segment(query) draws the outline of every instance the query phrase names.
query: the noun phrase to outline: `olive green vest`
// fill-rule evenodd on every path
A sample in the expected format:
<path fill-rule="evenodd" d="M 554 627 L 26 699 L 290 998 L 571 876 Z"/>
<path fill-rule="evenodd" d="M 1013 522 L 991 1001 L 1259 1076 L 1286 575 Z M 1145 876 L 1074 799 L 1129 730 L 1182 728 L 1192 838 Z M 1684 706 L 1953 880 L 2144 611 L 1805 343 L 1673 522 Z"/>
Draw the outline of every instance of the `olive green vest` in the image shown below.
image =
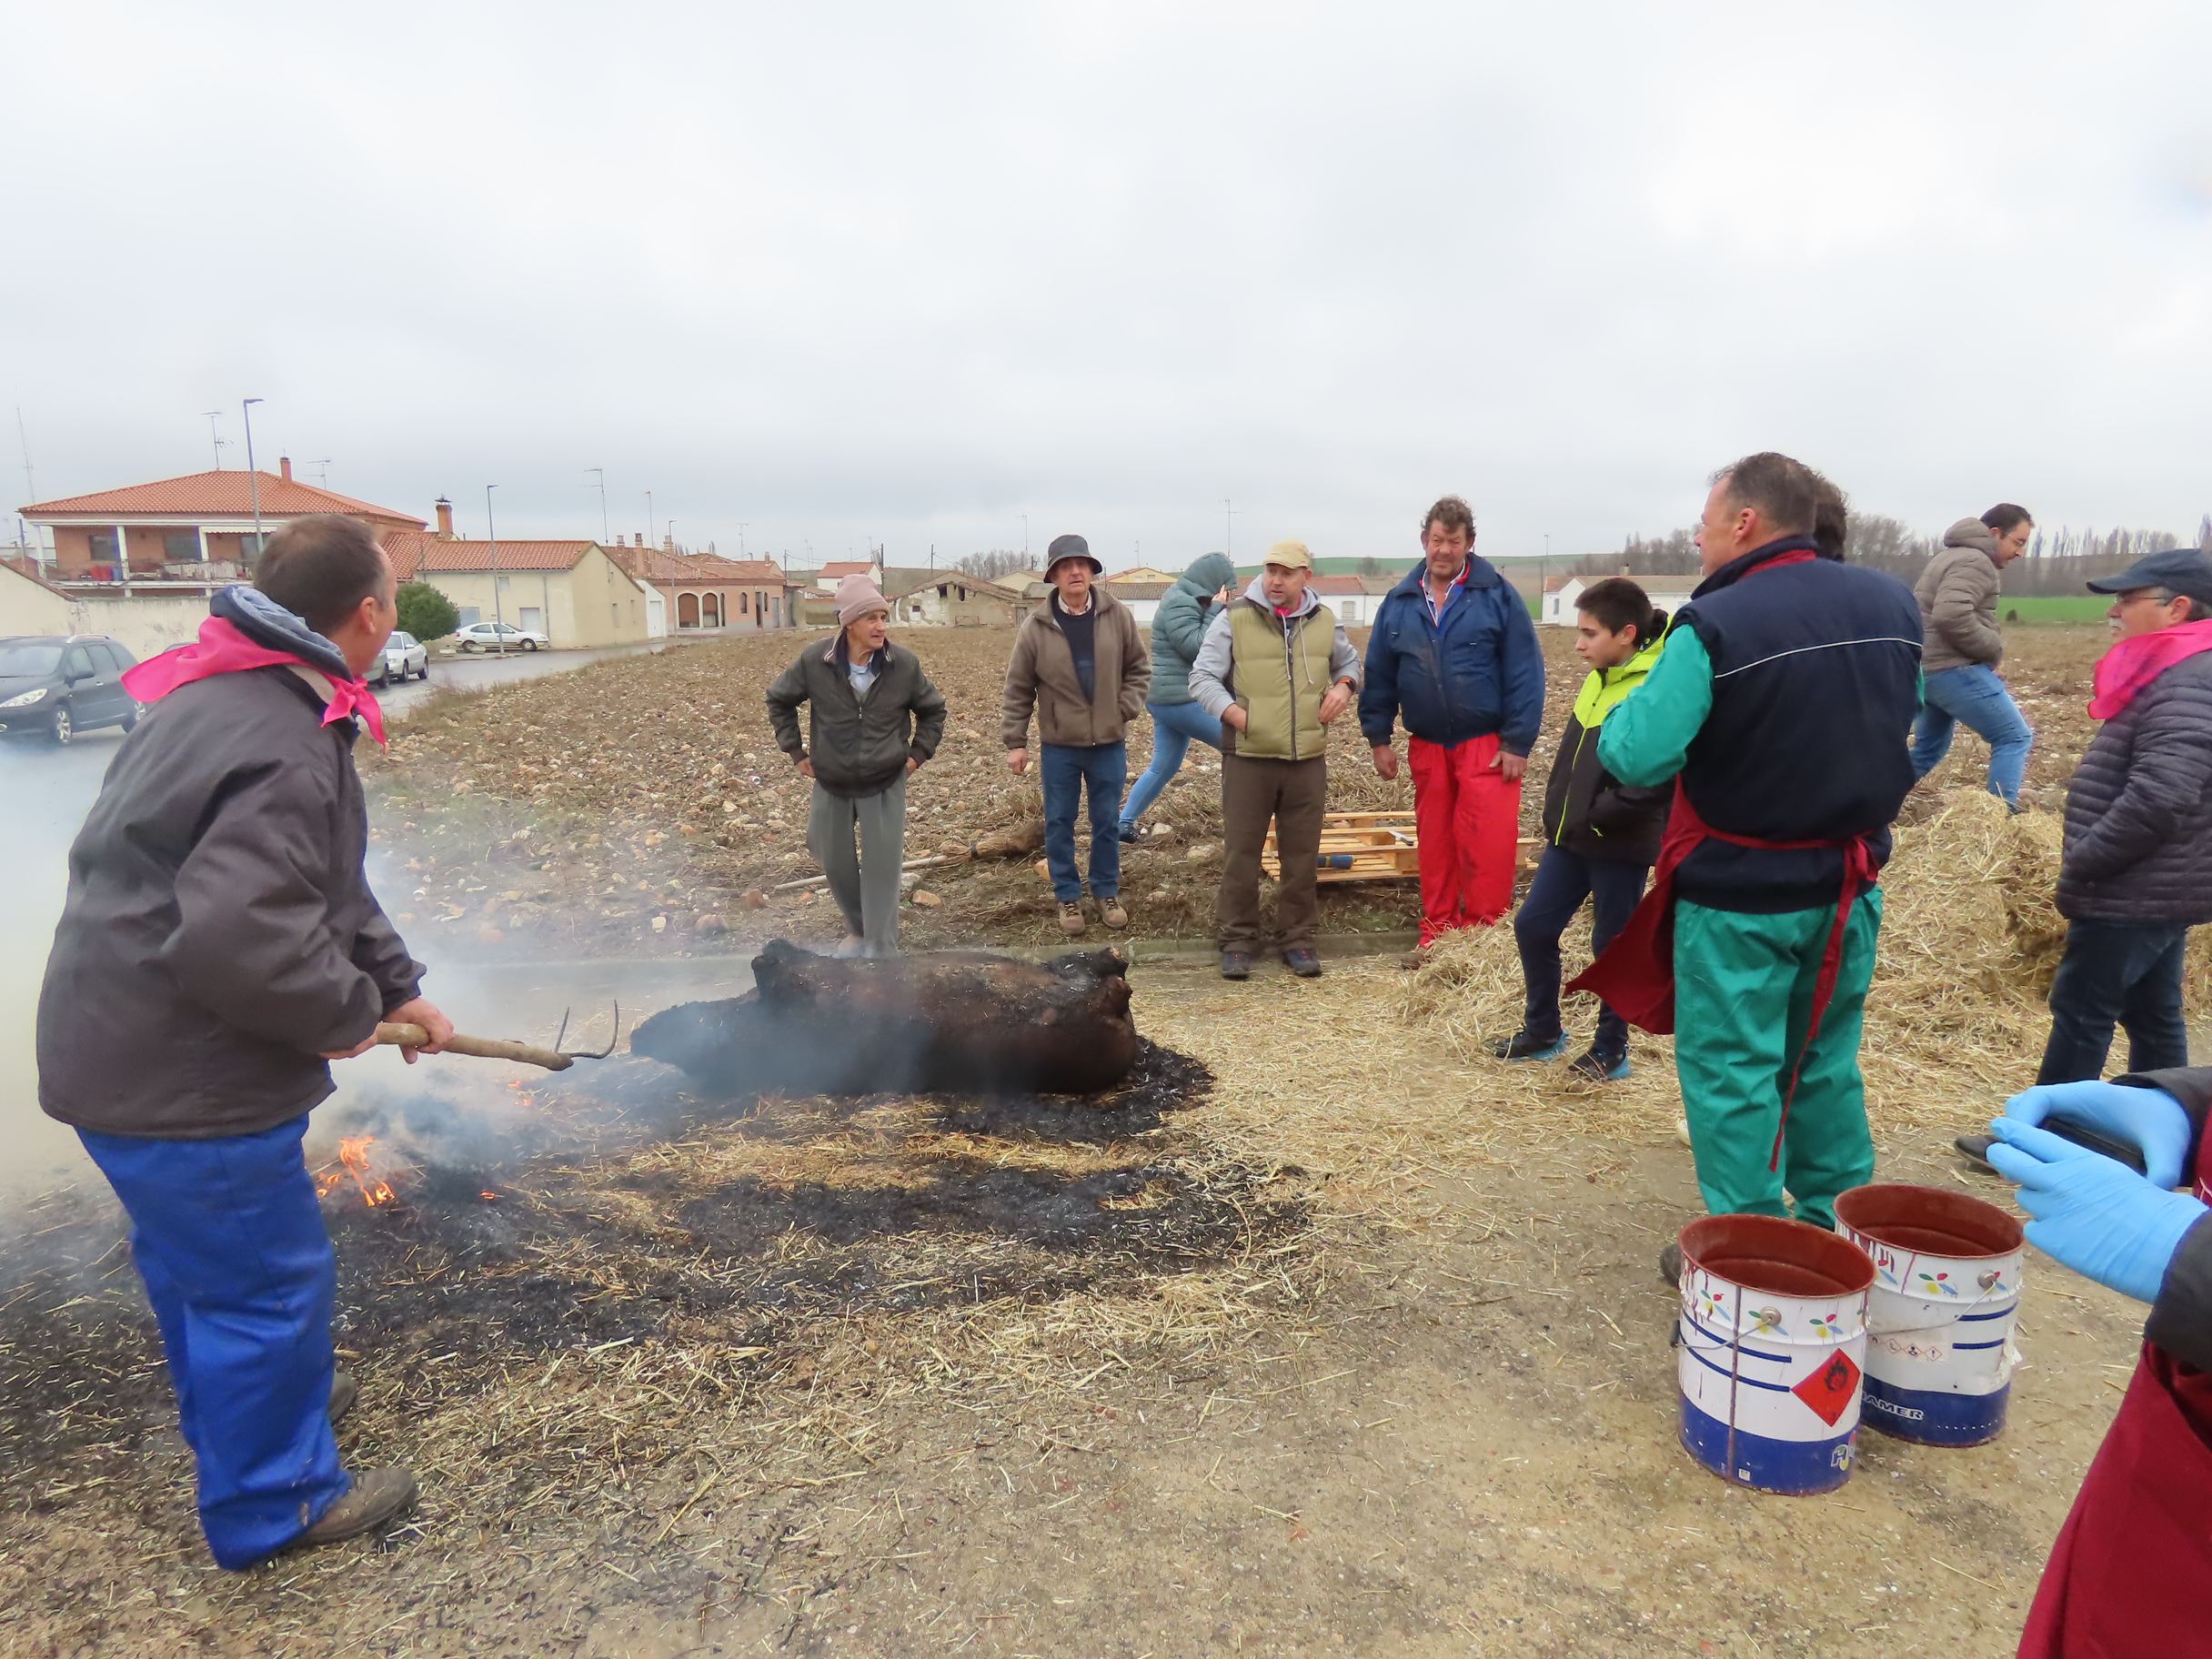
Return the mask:
<path fill-rule="evenodd" d="M 1331 684 L 1330 665 L 1336 622 L 1332 610 L 1321 605 L 1293 621 L 1286 637 L 1282 622 L 1272 611 L 1244 598 L 1232 606 L 1232 689 L 1250 718 L 1245 732 L 1231 734 L 1234 754 L 1247 759 L 1317 759 L 1325 754 L 1327 730 L 1319 719 L 1320 705 Z"/>

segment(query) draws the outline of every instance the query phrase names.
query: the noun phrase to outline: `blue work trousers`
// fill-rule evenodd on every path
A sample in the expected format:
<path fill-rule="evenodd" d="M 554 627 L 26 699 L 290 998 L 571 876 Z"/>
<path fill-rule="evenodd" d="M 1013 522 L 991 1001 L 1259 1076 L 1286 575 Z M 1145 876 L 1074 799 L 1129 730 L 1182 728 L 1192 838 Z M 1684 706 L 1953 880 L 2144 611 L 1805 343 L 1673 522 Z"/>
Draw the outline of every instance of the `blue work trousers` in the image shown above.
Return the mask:
<path fill-rule="evenodd" d="M 2183 1007 L 2187 927 L 2077 919 L 2070 922 L 2065 950 L 2049 994 L 2053 1024 L 2036 1081 L 2038 1086 L 2102 1078 L 2116 1023 L 2129 1038 L 2128 1073 L 2139 1073 L 2188 1066 L 2187 1029 Z"/>
<path fill-rule="evenodd" d="M 1523 1028 L 1532 1039 L 1553 1040 L 1562 1034 L 1561 995 L 1563 972 L 1560 940 L 1586 897 L 1593 900 L 1592 955 L 1602 953 L 1629 920 L 1641 898 L 1649 867 L 1643 864 L 1599 860 L 1555 845 L 1546 848 L 1513 924 L 1527 992 Z M 1627 1023 L 1610 1007 L 1602 1004 L 1590 1051 L 1611 1062 L 1626 1058 L 1628 1048 Z"/>
<path fill-rule="evenodd" d="M 1924 778 L 1942 761 L 1950 748 L 1956 724 L 1963 723 L 1989 742 L 1991 752 L 1987 776 L 1989 790 L 2016 810 L 2034 735 L 2001 678 L 1992 669 L 1982 665 L 1966 665 L 1926 674 L 1924 683 L 1924 703 L 1915 727 L 1911 753 L 1916 778 Z"/>
<path fill-rule="evenodd" d="M 196 1463 L 198 1517 L 216 1563 L 227 1570 L 247 1568 L 293 1541 L 350 1488 L 327 1414 L 335 1365 L 330 1325 L 337 1287 L 335 1256 L 301 1149 L 308 1118 L 304 1114 L 258 1134 L 191 1140 L 121 1137 L 80 1131 L 80 1138 L 131 1217 L 133 1255 L 159 1325 L 184 1435 Z"/>
<path fill-rule="evenodd" d="M 1042 745 L 1041 764 L 1045 820 L 1044 851 L 1057 900 L 1063 904 L 1080 902 L 1084 891 L 1076 860 L 1075 826 L 1079 805 L 1087 793 L 1091 832 L 1090 891 L 1099 900 L 1118 895 L 1121 844 L 1118 834 L 1121 795 L 1127 780 L 1126 744 L 1118 742 L 1093 746 Z"/>
<path fill-rule="evenodd" d="M 1150 764 L 1131 789 L 1120 815 L 1121 827 L 1132 830 L 1181 767 L 1191 741 L 1200 741 L 1220 750 L 1223 748 L 1222 724 L 1218 718 L 1209 715 L 1200 704 L 1193 702 L 1146 705 L 1153 724 L 1153 746 Z"/>

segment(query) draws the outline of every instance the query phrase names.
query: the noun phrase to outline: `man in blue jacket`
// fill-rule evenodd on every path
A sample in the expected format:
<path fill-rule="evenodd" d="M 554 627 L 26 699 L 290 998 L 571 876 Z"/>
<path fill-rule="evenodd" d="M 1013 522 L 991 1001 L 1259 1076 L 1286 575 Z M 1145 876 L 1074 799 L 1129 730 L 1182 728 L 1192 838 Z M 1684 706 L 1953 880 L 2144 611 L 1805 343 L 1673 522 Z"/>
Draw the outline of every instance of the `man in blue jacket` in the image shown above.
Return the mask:
<path fill-rule="evenodd" d="M 1544 667 L 1533 620 L 1518 593 L 1473 548 L 1475 533 L 1471 508 L 1462 498 L 1448 495 L 1431 507 L 1422 528 L 1424 558 L 1384 599 L 1371 632 L 1358 714 L 1378 775 L 1388 781 L 1398 774 L 1393 723 L 1402 718 L 1408 731 L 1419 847 L 1422 950 L 1453 929 L 1495 923 L 1513 900 L 1523 775 L 1543 719 Z"/>

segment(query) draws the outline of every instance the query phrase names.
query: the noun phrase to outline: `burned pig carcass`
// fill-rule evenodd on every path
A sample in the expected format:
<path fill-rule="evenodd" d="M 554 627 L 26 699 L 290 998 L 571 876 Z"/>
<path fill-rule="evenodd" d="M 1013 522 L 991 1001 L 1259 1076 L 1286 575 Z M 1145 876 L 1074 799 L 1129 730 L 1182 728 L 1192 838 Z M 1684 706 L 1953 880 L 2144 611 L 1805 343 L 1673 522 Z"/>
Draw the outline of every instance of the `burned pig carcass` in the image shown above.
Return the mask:
<path fill-rule="evenodd" d="M 645 1021 L 632 1037 L 632 1051 L 679 1068 L 705 1087 L 729 1094 L 1018 1093 L 1096 1094 L 1112 1089 L 1127 1076 L 1140 1051 L 1124 956 L 1113 950 L 1068 954 L 1040 963 L 980 951 L 950 951 L 879 960 L 824 957 L 775 940 L 754 960 L 755 990 L 737 999 L 681 1004 Z"/>

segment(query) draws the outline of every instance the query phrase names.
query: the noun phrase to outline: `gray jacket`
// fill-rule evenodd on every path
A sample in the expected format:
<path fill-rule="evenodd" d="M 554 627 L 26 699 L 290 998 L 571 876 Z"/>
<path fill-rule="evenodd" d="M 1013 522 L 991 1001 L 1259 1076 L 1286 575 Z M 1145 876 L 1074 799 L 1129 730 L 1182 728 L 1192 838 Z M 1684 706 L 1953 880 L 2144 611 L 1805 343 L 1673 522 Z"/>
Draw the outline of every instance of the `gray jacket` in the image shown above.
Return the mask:
<path fill-rule="evenodd" d="M 1977 518 L 1956 521 L 1946 533 L 1944 548 L 1924 571 L 1914 590 L 1925 624 L 1925 642 L 1923 668 L 1925 674 L 1971 665 L 1997 669 L 2004 656 L 2004 637 L 1995 617 L 2001 584 L 1995 533 Z"/>
<path fill-rule="evenodd" d="M 2065 846 L 2056 900 L 2067 919 L 2194 926 L 2212 920 L 2212 653 L 2200 653 L 2166 669 L 2096 733 L 2073 777 L 2066 810 Z"/>
<path fill-rule="evenodd" d="M 1209 622 L 1189 672 L 1189 687 L 1193 699 L 1212 717 L 1220 719 L 1237 699 L 1228 682 L 1232 664 L 1231 606 L 1218 608 Z M 1356 689 L 1361 677 L 1361 662 L 1341 621 L 1333 629 L 1329 665 L 1331 680 L 1349 680 Z M 1242 597 L 1264 608 L 1268 606 L 1262 576 L 1253 578 Z M 1322 602 L 1309 584 L 1292 619 L 1319 608 Z"/>
<path fill-rule="evenodd" d="M 421 973 L 387 919 L 366 880 L 367 814 L 352 754 L 354 722 L 324 723 L 325 704 L 298 670 L 274 666 L 219 674 L 161 696 L 121 746 L 70 853 L 68 893 L 45 976 L 35 1024 L 41 1106 L 51 1117 L 114 1135 L 191 1139 L 257 1133 L 307 1111 L 333 1091 L 328 1065 L 318 1056 L 365 1041 L 381 1016 L 415 997 Z M 335 646 L 257 594 L 246 609 L 230 589 L 212 608 L 256 640 L 351 676 Z"/>
<path fill-rule="evenodd" d="M 909 759 L 924 763 L 935 754 L 946 721 L 946 702 L 910 651 L 887 642 L 875 657 L 876 675 L 864 699 L 852 689 L 846 635 L 840 633 L 809 646 L 769 689 L 766 698 L 774 739 L 793 760 L 811 759 L 815 781 L 829 793 L 850 799 L 877 795 L 905 775 Z M 801 742 L 798 715 L 801 703 L 809 708 L 808 740 Z"/>

